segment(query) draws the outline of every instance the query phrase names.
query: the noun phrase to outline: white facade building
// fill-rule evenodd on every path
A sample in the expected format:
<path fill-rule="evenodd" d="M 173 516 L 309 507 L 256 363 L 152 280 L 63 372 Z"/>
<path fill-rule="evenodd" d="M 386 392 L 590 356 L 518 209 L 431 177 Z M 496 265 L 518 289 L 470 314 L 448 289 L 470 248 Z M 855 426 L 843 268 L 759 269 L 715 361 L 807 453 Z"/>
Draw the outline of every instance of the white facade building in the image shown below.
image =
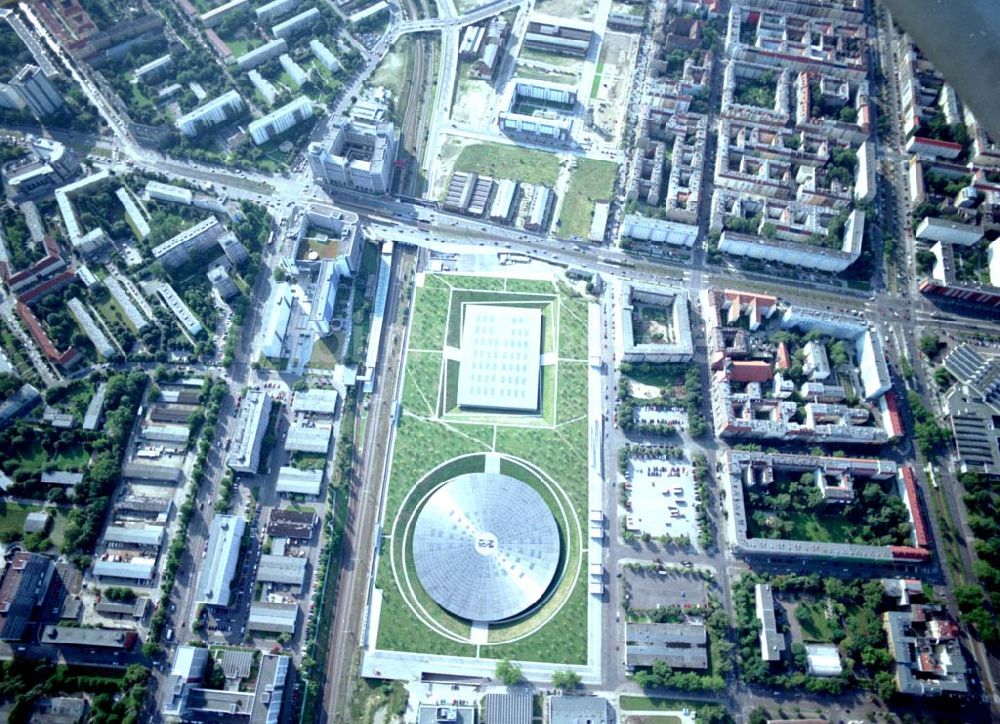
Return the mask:
<path fill-rule="evenodd" d="M 242 112 L 246 107 L 239 93 L 235 90 L 230 90 L 224 94 L 198 107 L 178 118 L 175 124 L 182 134 L 190 137 L 197 136 L 200 132 L 217 124 L 222 123 Z"/>
<path fill-rule="evenodd" d="M 306 30 L 310 24 L 317 22 L 320 18 L 320 11 L 316 8 L 311 8 L 271 27 L 272 33 L 276 38 L 286 39 Z"/>
<path fill-rule="evenodd" d="M 249 131 L 255 144 L 260 145 L 285 132 L 304 120 L 313 117 L 313 107 L 312 102 L 307 96 L 301 96 L 249 124 Z"/>
<path fill-rule="evenodd" d="M 259 23 L 270 22 L 296 9 L 300 5 L 300 0 L 273 0 L 256 9 L 255 13 Z"/>
<path fill-rule="evenodd" d="M 203 326 L 188 306 L 170 285 L 162 281 L 157 288 L 158 293 L 166 305 L 179 321 L 181 325 L 190 335 L 195 336 L 201 333 Z"/>
<path fill-rule="evenodd" d="M 261 340 L 261 354 L 272 359 L 282 357 L 282 353 L 293 302 L 293 298 L 290 285 L 286 282 L 282 282 L 275 285 L 267 303 L 266 316 L 261 328 L 260 336 Z"/>
<path fill-rule="evenodd" d="M 66 304 L 70 313 L 93 344 L 99 354 L 106 359 L 114 355 L 117 351 L 104 332 L 97 324 L 80 299 L 74 297 Z"/>
<path fill-rule="evenodd" d="M 288 51 L 288 46 L 286 41 L 282 38 L 270 41 L 259 47 L 249 51 L 237 58 L 236 63 L 241 70 L 250 70 Z"/>
<path fill-rule="evenodd" d="M 260 445 L 267 428 L 273 400 L 261 389 L 249 389 L 245 395 L 238 409 L 233 439 L 227 459 L 227 465 L 236 472 L 241 473 L 256 474 L 259 466 Z"/>
<path fill-rule="evenodd" d="M 241 540 L 246 523 L 242 516 L 226 515 L 216 515 L 211 522 L 206 556 L 202 563 L 195 598 L 197 603 L 213 606 L 225 607 L 229 605 L 231 596 L 230 587 L 235 574 L 239 556 Z"/>

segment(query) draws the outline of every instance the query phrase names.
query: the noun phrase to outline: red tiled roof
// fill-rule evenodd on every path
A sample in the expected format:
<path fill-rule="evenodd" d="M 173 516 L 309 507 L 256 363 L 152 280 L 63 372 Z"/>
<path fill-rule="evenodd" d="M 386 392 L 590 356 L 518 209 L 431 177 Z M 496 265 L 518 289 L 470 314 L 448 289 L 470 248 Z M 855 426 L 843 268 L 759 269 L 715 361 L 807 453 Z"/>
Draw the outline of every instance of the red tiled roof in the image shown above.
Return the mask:
<path fill-rule="evenodd" d="M 778 348 L 776 358 L 776 368 L 783 370 L 791 368 L 791 360 L 788 348 L 785 342 L 780 342 Z"/>
<path fill-rule="evenodd" d="M 918 546 L 923 547 L 927 547 L 929 539 L 923 514 L 920 508 L 915 476 L 911 467 L 907 465 L 902 467 L 902 473 L 907 502 L 914 523 L 915 539 Z"/>
<path fill-rule="evenodd" d="M 890 548 L 893 558 L 898 559 L 918 560 L 922 561 L 927 560 L 930 556 L 928 549 L 909 546 L 890 546 Z"/>
<path fill-rule="evenodd" d="M 770 366 L 767 362 L 750 360 L 752 361 L 733 361 L 729 366 L 729 379 L 738 382 L 764 382 L 772 379 L 772 371 Z"/>
<path fill-rule="evenodd" d="M 25 304 L 30 304 L 46 295 L 72 283 L 75 279 L 75 272 L 71 270 L 67 270 L 35 286 L 24 293 L 19 295 L 19 300 Z"/>
<path fill-rule="evenodd" d="M 962 150 L 961 144 L 945 141 L 943 141 L 931 138 L 919 136 L 914 136 L 914 143 L 924 143 L 945 148 Z"/>
<path fill-rule="evenodd" d="M 18 300 L 16 307 L 17 313 L 34 339 L 48 359 L 64 367 L 68 367 L 76 361 L 80 353 L 74 347 L 70 347 L 65 351 L 60 353 L 45 331 L 40 322 L 28 306 Z"/>

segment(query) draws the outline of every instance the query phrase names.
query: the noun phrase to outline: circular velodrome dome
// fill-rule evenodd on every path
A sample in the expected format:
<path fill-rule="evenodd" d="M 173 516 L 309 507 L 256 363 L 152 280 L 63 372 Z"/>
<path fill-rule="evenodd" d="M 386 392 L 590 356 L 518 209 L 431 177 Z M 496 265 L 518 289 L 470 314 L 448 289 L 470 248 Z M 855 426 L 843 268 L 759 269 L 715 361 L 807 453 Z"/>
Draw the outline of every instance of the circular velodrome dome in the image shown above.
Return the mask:
<path fill-rule="evenodd" d="M 439 605 L 459 617 L 478 622 L 500 621 L 515 616 L 533 605 L 544 595 L 557 569 L 560 553 L 560 540 L 557 525 L 550 510 L 539 494 L 525 483 L 506 475 L 490 473 L 473 473 L 459 476 L 441 486 L 427 500 L 416 521 L 412 541 L 413 557 L 417 575 L 427 592 Z"/>

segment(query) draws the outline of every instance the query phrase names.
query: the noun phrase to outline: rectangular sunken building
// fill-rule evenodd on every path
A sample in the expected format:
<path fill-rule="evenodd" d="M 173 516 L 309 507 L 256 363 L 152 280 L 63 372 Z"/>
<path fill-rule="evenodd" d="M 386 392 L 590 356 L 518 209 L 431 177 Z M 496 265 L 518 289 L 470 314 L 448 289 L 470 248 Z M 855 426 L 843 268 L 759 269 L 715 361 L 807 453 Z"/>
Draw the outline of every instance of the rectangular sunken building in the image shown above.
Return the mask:
<path fill-rule="evenodd" d="M 463 327 L 458 390 L 458 402 L 461 407 L 522 411 L 534 411 L 538 409 L 542 316 L 540 309 L 469 304 L 466 308 Z"/>

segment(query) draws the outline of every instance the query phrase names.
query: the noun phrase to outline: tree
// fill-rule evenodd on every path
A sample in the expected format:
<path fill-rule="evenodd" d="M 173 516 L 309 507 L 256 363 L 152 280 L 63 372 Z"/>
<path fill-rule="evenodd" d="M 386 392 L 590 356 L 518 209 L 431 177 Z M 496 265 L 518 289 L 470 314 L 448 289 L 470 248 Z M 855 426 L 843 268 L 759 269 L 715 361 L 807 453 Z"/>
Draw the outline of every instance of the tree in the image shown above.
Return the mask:
<path fill-rule="evenodd" d="M 501 659 L 496 666 L 496 677 L 504 684 L 508 686 L 512 686 L 520 683 L 523 679 L 523 674 L 521 668 L 507 659 Z"/>
<path fill-rule="evenodd" d="M 929 334 L 920 337 L 918 345 L 921 352 L 925 355 L 930 358 L 935 356 L 943 345 L 937 335 Z"/>
<path fill-rule="evenodd" d="M 766 709 L 762 706 L 758 706 L 749 713 L 747 721 L 748 724 L 765 724 L 770 718 Z"/>
<path fill-rule="evenodd" d="M 581 677 L 575 672 L 567 670 L 555 670 L 552 675 L 552 687 L 559 690 L 567 691 L 576 689 L 581 684 Z"/>

